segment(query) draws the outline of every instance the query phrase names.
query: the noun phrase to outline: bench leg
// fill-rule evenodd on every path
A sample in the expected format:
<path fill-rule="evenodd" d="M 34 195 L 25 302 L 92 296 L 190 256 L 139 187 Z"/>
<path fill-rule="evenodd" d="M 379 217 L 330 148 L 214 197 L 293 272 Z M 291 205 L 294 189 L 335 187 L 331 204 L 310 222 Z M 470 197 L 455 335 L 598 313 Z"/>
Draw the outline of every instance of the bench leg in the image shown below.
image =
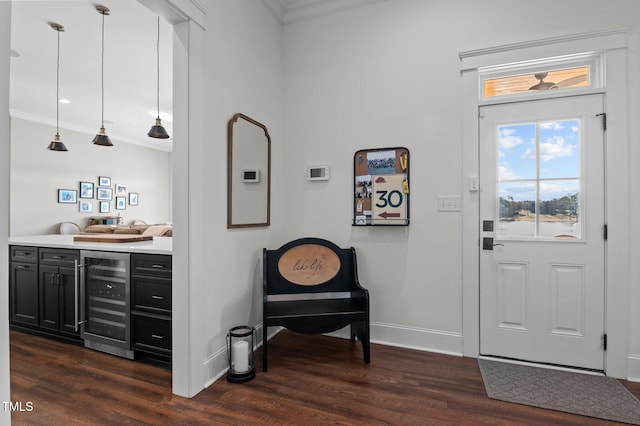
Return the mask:
<path fill-rule="evenodd" d="M 357 323 L 352 323 L 350 327 L 351 331 L 351 342 L 354 343 L 356 338 L 362 342 L 364 356 L 364 360 L 366 363 L 370 363 L 370 346 L 369 327 L 367 322 L 359 322 Z"/>
<path fill-rule="evenodd" d="M 266 321 L 264 321 L 263 324 L 263 344 L 262 351 L 263 349 L 262 356 L 262 370 L 263 372 L 267 372 L 268 366 L 267 361 L 268 363 L 267 342 L 268 328 L 266 325 Z"/>

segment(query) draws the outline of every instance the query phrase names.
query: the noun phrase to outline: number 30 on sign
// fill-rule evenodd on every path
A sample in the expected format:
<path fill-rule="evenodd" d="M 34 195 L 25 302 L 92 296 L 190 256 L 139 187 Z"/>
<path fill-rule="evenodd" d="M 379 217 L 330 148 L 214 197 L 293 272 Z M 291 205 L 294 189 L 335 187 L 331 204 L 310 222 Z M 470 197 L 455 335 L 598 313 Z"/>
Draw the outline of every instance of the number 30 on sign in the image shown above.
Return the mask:
<path fill-rule="evenodd" d="M 406 195 L 403 191 L 404 176 L 399 174 L 392 175 L 372 175 L 372 193 L 373 197 L 372 218 L 372 224 L 390 224 L 399 223 L 404 224 L 406 221 Z"/>

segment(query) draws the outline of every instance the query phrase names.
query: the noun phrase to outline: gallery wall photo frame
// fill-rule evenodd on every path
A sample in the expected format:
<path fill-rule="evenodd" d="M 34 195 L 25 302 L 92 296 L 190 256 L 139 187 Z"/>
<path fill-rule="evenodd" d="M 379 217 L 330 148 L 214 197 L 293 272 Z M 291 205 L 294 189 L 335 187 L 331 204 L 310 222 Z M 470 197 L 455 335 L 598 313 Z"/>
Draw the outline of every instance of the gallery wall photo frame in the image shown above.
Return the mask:
<path fill-rule="evenodd" d="M 126 197 L 116 197 L 115 199 L 116 203 L 115 208 L 118 210 L 125 210 L 126 208 Z"/>
<path fill-rule="evenodd" d="M 124 196 L 127 194 L 128 186 L 124 184 L 115 184 L 114 189 L 115 187 L 115 195 L 118 196 Z"/>
<path fill-rule="evenodd" d="M 98 186 L 111 186 L 111 178 L 109 177 L 103 176 L 99 176 L 98 182 Z"/>
<path fill-rule="evenodd" d="M 108 201 L 101 201 L 99 204 L 99 212 L 102 213 L 109 213 L 110 211 L 110 202 Z"/>
<path fill-rule="evenodd" d="M 106 200 L 111 201 L 113 198 L 113 189 L 110 187 L 105 187 L 99 186 L 97 189 L 97 199 L 100 200 Z"/>
<path fill-rule="evenodd" d="M 128 194 L 129 200 L 129 205 L 132 206 L 138 206 L 139 202 L 139 194 L 137 193 L 131 192 Z"/>
<path fill-rule="evenodd" d="M 58 189 L 58 203 L 62 203 L 75 204 L 77 203 L 77 190 L 63 189 Z"/>
<path fill-rule="evenodd" d="M 408 226 L 410 221 L 409 209 L 410 199 L 409 181 L 410 171 L 410 154 L 408 149 L 404 147 L 393 147 L 391 148 L 382 148 L 366 149 L 355 152 L 354 157 L 353 226 Z"/>
<path fill-rule="evenodd" d="M 82 213 L 92 213 L 93 211 L 93 202 L 91 201 L 87 201 L 81 200 L 79 204 L 79 211 Z"/>
<path fill-rule="evenodd" d="M 79 188 L 79 196 L 80 198 L 89 199 L 93 199 L 94 197 L 94 182 L 80 181 Z"/>

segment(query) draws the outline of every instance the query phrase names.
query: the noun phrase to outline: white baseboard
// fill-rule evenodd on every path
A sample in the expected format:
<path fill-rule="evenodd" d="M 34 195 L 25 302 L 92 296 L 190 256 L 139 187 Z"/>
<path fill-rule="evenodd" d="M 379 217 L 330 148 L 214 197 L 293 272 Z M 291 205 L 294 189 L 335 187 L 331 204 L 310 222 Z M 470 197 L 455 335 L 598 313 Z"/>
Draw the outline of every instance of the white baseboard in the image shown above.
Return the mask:
<path fill-rule="evenodd" d="M 462 333 L 457 333 L 380 323 L 370 323 L 371 342 L 386 345 L 458 356 L 462 356 Z M 226 374 L 228 365 L 226 346 L 208 357 L 204 363 L 205 389 Z M 349 326 L 327 335 L 349 339 L 350 335 Z M 257 347 L 262 346 L 262 324 L 256 327 L 258 343 Z M 278 327 L 269 332 L 269 340 L 278 333 L 282 328 Z"/>
<path fill-rule="evenodd" d="M 370 324 L 371 342 L 385 345 L 425 351 L 458 356 L 462 356 L 462 333 L 457 333 L 388 324 L 373 322 Z M 349 326 L 327 335 L 345 338 L 350 338 Z"/>
<path fill-rule="evenodd" d="M 640 382 L 640 355 L 627 355 L 627 381 Z"/>

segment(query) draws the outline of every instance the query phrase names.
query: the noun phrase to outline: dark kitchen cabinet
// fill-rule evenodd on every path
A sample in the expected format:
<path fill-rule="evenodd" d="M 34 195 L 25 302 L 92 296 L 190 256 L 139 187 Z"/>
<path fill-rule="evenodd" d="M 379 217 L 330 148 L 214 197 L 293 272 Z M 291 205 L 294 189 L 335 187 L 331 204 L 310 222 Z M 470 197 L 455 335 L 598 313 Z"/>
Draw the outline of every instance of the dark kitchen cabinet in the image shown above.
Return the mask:
<path fill-rule="evenodd" d="M 172 257 L 168 255 L 131 254 L 131 281 L 132 301 L 131 312 L 133 341 L 132 348 L 136 351 L 157 356 L 170 361 L 172 337 L 171 331 L 172 297 Z"/>
<path fill-rule="evenodd" d="M 10 312 L 10 321 L 15 324 L 35 327 L 39 326 L 38 272 L 38 250 L 36 247 L 12 246 L 10 248 L 9 278 Z"/>
<path fill-rule="evenodd" d="M 79 309 L 79 283 L 78 268 L 79 254 L 77 250 L 43 248 L 39 249 L 39 283 L 40 327 L 46 329 L 66 334 L 79 335 L 76 325 Z"/>

